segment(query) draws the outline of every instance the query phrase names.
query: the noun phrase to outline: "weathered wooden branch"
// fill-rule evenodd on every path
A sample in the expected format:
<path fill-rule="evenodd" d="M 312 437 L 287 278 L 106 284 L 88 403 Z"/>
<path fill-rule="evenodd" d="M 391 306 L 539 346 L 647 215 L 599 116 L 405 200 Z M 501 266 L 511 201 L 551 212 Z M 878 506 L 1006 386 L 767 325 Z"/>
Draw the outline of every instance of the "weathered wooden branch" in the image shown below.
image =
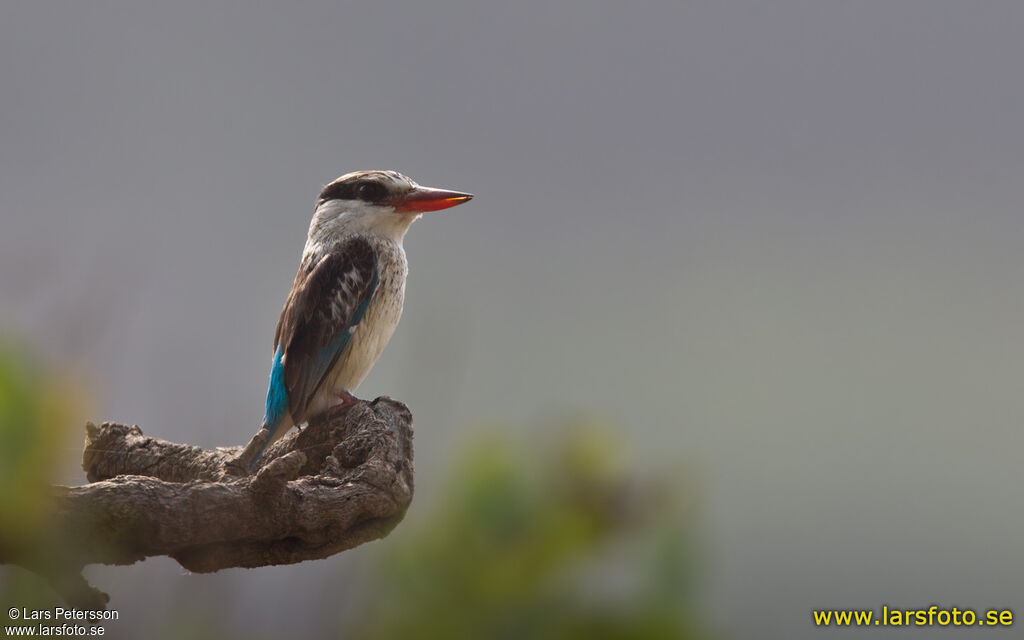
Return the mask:
<path fill-rule="evenodd" d="M 211 572 L 230 567 L 260 567 L 323 558 L 386 535 L 402 520 L 413 494 L 412 415 L 404 405 L 385 397 L 357 404 L 332 416 L 314 420 L 300 432 L 295 430 L 267 449 L 252 474 L 247 467 L 267 435 L 262 430 L 247 446 L 207 450 L 146 437 L 138 427 L 109 423 L 88 426 L 83 466 L 91 484 L 77 487 L 57 487 L 49 551 L 13 561 L 46 576 L 63 597 L 76 606 L 96 608 L 106 604 L 107 596 L 86 583 L 79 573 L 87 563 L 130 564 L 150 556 L 168 555 L 192 572 Z"/>

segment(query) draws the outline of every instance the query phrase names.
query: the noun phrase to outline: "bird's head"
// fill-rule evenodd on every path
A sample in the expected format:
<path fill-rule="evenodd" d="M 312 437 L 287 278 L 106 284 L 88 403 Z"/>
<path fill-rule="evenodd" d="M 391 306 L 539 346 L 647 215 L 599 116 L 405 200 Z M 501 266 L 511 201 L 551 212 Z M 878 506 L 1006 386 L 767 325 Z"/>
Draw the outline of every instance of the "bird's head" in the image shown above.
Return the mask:
<path fill-rule="evenodd" d="M 424 187 L 398 172 L 373 170 L 354 172 L 341 176 L 324 187 L 317 201 L 311 231 L 334 232 L 362 232 L 402 239 L 411 223 L 427 212 L 443 210 L 466 202 L 474 196 L 468 193 Z"/>

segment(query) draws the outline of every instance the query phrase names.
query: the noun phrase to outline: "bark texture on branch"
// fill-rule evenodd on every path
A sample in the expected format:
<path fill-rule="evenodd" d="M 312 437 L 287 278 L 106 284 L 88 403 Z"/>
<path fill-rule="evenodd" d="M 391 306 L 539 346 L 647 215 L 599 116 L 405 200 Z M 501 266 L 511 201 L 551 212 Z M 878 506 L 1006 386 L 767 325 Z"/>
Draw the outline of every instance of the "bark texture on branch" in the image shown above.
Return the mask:
<path fill-rule="evenodd" d="M 207 450 L 146 437 L 138 427 L 109 423 L 88 426 L 83 465 L 91 485 L 56 488 L 53 528 L 57 551 L 44 564 L 14 561 L 47 576 L 56 589 L 74 605 L 93 608 L 106 604 L 107 597 L 81 579 L 80 570 L 86 563 L 130 564 L 150 556 L 167 555 L 192 572 L 211 572 L 230 567 L 260 567 L 323 558 L 385 535 L 403 518 L 413 495 L 412 415 L 404 405 L 388 398 L 379 398 L 312 421 L 303 431 L 293 431 L 269 448 L 251 474 L 247 466 L 267 435 L 261 431 L 247 446 Z"/>

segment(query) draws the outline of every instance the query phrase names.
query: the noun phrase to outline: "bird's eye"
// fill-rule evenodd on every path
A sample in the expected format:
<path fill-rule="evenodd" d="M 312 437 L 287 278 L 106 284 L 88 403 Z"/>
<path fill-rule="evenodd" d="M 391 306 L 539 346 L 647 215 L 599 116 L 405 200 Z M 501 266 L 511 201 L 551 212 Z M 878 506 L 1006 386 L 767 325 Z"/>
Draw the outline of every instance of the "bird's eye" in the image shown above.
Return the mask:
<path fill-rule="evenodd" d="M 386 192 L 385 188 L 379 182 L 366 182 L 359 185 L 356 190 L 357 195 L 359 199 L 370 202 L 378 201 L 384 199 Z"/>

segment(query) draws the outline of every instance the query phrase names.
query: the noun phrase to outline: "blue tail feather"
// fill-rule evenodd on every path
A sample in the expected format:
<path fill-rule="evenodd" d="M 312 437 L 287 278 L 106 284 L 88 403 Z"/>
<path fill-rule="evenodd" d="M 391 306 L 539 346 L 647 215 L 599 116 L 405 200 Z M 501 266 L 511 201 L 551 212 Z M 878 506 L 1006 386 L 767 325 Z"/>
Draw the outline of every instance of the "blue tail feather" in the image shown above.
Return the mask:
<path fill-rule="evenodd" d="M 259 450 L 249 466 L 250 471 L 260 458 L 272 439 L 289 407 L 289 402 L 286 388 L 284 382 L 284 371 L 282 359 L 282 348 L 278 346 L 274 354 L 266 400 L 265 416 L 261 428 L 267 428 L 270 432 L 268 439 Z"/>
<path fill-rule="evenodd" d="M 283 352 L 279 345 L 274 354 L 267 395 L 264 421 L 264 425 L 270 427 L 272 431 L 276 428 L 289 408 L 289 400 L 284 381 Z"/>

